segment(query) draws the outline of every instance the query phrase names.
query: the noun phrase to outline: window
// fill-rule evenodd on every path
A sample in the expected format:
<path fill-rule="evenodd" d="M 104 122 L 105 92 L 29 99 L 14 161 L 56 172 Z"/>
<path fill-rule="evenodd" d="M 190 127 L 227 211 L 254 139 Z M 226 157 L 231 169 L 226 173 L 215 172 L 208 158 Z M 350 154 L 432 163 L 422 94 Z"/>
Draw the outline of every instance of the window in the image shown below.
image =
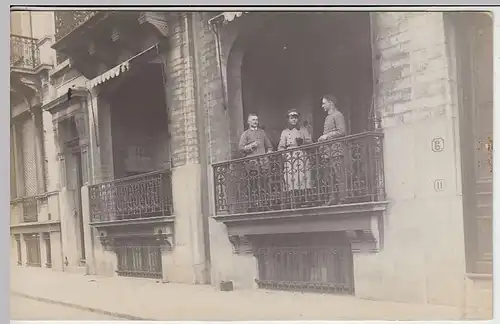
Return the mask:
<path fill-rule="evenodd" d="M 29 266 L 36 267 L 40 267 L 41 265 L 40 241 L 40 235 L 36 233 L 32 234 L 26 234 L 25 237 L 26 246 L 27 254 L 27 265 Z"/>
<path fill-rule="evenodd" d="M 51 250 L 51 246 L 50 233 L 44 233 L 43 236 L 45 244 L 46 260 L 46 267 L 51 269 L 52 265 Z"/>
<path fill-rule="evenodd" d="M 41 190 L 46 190 L 46 188 L 39 188 L 38 176 L 44 177 L 44 174 L 38 174 L 37 142 L 37 132 L 43 128 L 41 118 L 33 118 L 29 113 L 24 116 L 17 117 L 12 126 L 11 131 L 11 198 L 32 197 L 40 193 Z M 41 149 L 43 153 L 43 143 L 40 143 Z M 44 160 L 43 156 L 40 160 Z"/>
<path fill-rule="evenodd" d="M 21 243 L 21 239 L 19 234 L 16 234 L 15 236 L 17 251 L 17 263 L 18 265 L 22 265 L 22 252 Z"/>

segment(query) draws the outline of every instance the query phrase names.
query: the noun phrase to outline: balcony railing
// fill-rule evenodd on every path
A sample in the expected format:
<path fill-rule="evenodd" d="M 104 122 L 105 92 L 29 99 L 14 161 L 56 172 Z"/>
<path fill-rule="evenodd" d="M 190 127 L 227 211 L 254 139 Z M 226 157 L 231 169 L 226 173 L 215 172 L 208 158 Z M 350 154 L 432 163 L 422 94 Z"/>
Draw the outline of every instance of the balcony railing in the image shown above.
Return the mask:
<path fill-rule="evenodd" d="M 214 164 L 214 174 L 216 214 L 239 214 L 243 213 L 306 208 L 340 204 L 380 201 L 385 198 L 384 174 L 382 150 L 383 134 L 376 132 L 366 132 L 333 140 L 301 146 L 302 147 Z"/>
<path fill-rule="evenodd" d="M 60 40 L 64 37 L 83 24 L 98 13 L 100 11 L 91 11 L 74 10 L 70 11 L 56 11 L 54 15 L 55 23 L 55 38 L 56 42 Z M 67 58 L 63 53 L 57 52 L 56 56 L 57 64 L 59 64 L 66 60 Z"/>
<path fill-rule="evenodd" d="M 22 199 L 23 209 L 23 222 L 26 223 L 33 222 L 37 222 L 38 220 L 38 208 L 37 201 L 35 197 L 27 197 Z"/>
<path fill-rule="evenodd" d="M 72 10 L 70 11 L 55 11 L 54 17 L 55 19 L 55 34 L 56 42 L 62 38 L 84 23 L 100 11 L 76 10 Z"/>
<path fill-rule="evenodd" d="M 170 170 L 162 170 L 98 184 L 89 186 L 91 222 L 104 222 L 137 219 L 142 219 L 154 217 L 169 216 L 173 214 L 171 175 Z"/>
<path fill-rule="evenodd" d="M 33 69 L 40 65 L 40 52 L 38 44 L 36 39 L 28 37 L 16 35 L 11 35 L 10 38 L 11 53 L 10 62 L 11 67 L 16 67 L 20 68 Z"/>

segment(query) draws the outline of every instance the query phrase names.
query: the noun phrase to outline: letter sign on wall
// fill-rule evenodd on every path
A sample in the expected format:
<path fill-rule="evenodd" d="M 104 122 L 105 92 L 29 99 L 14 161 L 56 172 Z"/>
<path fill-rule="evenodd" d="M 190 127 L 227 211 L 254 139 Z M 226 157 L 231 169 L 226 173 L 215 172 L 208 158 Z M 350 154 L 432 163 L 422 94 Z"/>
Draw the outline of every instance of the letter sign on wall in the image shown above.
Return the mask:
<path fill-rule="evenodd" d="M 444 150 L 444 139 L 440 137 L 436 138 L 434 138 L 431 143 L 431 147 L 433 152 L 440 152 Z"/>
<path fill-rule="evenodd" d="M 440 192 L 444 191 L 446 187 L 446 183 L 444 179 L 436 179 L 434 182 L 434 188 L 436 192 Z"/>

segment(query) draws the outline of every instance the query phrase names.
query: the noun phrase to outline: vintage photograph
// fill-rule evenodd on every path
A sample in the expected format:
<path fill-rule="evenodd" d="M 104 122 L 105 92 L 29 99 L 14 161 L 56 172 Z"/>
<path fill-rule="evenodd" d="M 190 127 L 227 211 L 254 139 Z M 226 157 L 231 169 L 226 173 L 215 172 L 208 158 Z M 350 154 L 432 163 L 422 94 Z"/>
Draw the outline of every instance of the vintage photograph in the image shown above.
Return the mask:
<path fill-rule="evenodd" d="M 485 10 L 393 9 L 331 7 L 321 11 L 317 9 L 244 8 L 240 11 L 222 11 L 215 6 L 199 12 L 173 8 L 53 8 L 13 8 L 10 15 L 10 312 L 11 320 L 230 320 L 485 320 L 493 318 L 493 14 Z"/>

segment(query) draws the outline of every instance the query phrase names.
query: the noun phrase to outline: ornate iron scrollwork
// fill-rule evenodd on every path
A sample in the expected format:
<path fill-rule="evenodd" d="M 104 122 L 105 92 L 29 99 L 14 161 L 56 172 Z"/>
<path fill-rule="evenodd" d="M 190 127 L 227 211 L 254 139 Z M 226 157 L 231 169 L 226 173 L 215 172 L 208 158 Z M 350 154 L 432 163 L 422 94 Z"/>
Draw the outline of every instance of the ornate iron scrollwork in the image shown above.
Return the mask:
<path fill-rule="evenodd" d="M 373 131 L 314 144 L 306 145 L 291 149 L 214 164 L 215 201 L 217 214 L 236 214 L 278 210 L 284 210 L 306 208 L 335 204 L 379 201 L 385 198 L 383 167 L 383 135 L 379 132 Z"/>
<path fill-rule="evenodd" d="M 55 26 L 56 42 L 62 38 L 78 27 L 84 23 L 100 11 L 76 10 L 72 10 L 70 11 L 55 11 L 54 17 L 55 19 Z"/>
<path fill-rule="evenodd" d="M 90 196 L 91 222 L 112 221 L 130 219 L 141 219 L 155 217 L 168 216 L 172 215 L 173 211 L 171 179 L 171 172 L 167 170 L 153 172 L 94 185 L 89 187 Z"/>
<path fill-rule="evenodd" d="M 11 35 L 10 37 L 11 51 L 10 64 L 15 67 L 35 69 L 40 63 L 40 53 L 38 44 L 36 39 L 29 37 L 22 36 L 16 35 Z"/>

